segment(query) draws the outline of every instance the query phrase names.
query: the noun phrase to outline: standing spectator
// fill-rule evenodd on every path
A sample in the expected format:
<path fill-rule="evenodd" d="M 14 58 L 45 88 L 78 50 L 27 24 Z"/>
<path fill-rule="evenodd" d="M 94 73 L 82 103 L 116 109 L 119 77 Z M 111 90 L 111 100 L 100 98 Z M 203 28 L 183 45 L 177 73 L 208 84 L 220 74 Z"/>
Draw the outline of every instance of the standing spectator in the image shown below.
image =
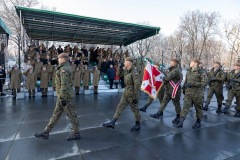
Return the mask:
<path fill-rule="evenodd" d="M 108 65 L 105 58 L 101 64 L 101 72 L 106 75 L 107 73 L 108 67 Z"/>
<path fill-rule="evenodd" d="M 83 81 L 82 85 L 84 86 L 84 90 L 88 90 L 89 89 L 90 75 L 90 71 L 89 71 L 87 66 L 86 65 L 83 71 L 82 70 L 83 76 Z"/>
<path fill-rule="evenodd" d="M 78 56 L 74 63 L 75 63 L 76 67 L 78 67 L 81 61 L 79 56 Z"/>
<path fill-rule="evenodd" d="M 45 60 L 44 58 L 43 63 L 45 66 L 48 62 L 49 60 L 51 63 L 51 59 L 49 55 L 47 53 Z"/>
<path fill-rule="evenodd" d="M 89 64 L 87 59 L 86 58 L 83 60 L 83 64 L 88 66 L 88 64 Z"/>
<path fill-rule="evenodd" d="M 16 65 L 7 73 L 9 73 L 11 77 L 10 84 L 10 88 L 12 89 L 13 93 L 13 97 L 15 100 L 16 96 L 16 92 L 18 92 L 19 94 L 22 80 L 22 73 L 18 68 Z"/>
<path fill-rule="evenodd" d="M 62 48 L 60 44 L 57 50 L 58 54 L 59 54 L 63 53 L 63 49 Z"/>
<path fill-rule="evenodd" d="M 31 68 L 33 68 L 32 64 L 31 59 L 29 59 L 28 58 L 27 63 L 24 63 L 23 68 L 24 72 L 25 72 Z"/>
<path fill-rule="evenodd" d="M 100 71 L 99 71 L 97 66 L 95 66 L 93 72 L 92 71 L 93 75 L 93 81 L 92 79 L 93 84 L 92 84 L 94 87 L 94 94 L 98 94 L 98 87 L 100 79 Z"/>
<path fill-rule="evenodd" d="M 75 69 L 73 76 L 74 74 L 73 83 L 73 84 L 75 88 L 75 94 L 78 95 L 79 95 L 80 88 L 81 78 L 82 80 L 81 75 L 81 69 L 80 71 L 79 67 L 77 67 L 76 70 Z"/>
<path fill-rule="evenodd" d="M 119 69 L 118 70 L 118 65 L 115 65 L 114 68 L 115 74 L 114 83 L 116 87 L 116 89 L 118 89 L 119 79 L 118 73 Z"/>
<path fill-rule="evenodd" d="M 58 66 L 56 65 L 54 65 L 52 76 L 52 83 L 53 91 L 57 90 L 56 89 L 56 85 L 55 80 L 56 76 L 56 72 L 58 68 Z"/>
<path fill-rule="evenodd" d="M 102 63 L 104 59 L 102 55 L 102 53 L 99 53 L 101 54 L 97 57 L 98 63 L 98 70 L 101 70 L 101 63 Z"/>
<path fill-rule="evenodd" d="M 37 57 L 37 59 L 34 65 L 34 71 L 36 74 L 38 81 L 40 79 L 40 75 L 38 73 L 40 72 L 43 65 L 43 62 L 41 62 L 39 57 Z"/>
<path fill-rule="evenodd" d="M 110 66 L 111 65 L 115 66 L 114 65 L 113 58 L 111 57 L 108 62 L 107 65 L 108 63 L 108 69 Z"/>
<path fill-rule="evenodd" d="M 123 67 L 124 65 L 120 63 L 117 65 L 119 65 L 118 69 L 118 73 L 117 73 L 119 77 L 121 86 L 121 88 L 125 88 L 124 77 L 124 71 Z"/>
<path fill-rule="evenodd" d="M 86 46 L 84 46 L 81 50 L 86 58 L 88 59 L 88 52 L 86 48 Z"/>
<path fill-rule="evenodd" d="M 75 65 L 74 61 L 71 61 L 70 65 L 72 69 L 72 72 L 74 72 L 76 67 L 76 63 Z"/>
<path fill-rule="evenodd" d="M 48 61 L 46 67 L 47 70 L 49 74 L 49 79 L 52 80 L 53 66 L 50 61 Z"/>
<path fill-rule="evenodd" d="M 111 64 L 109 69 L 107 71 L 107 75 L 109 80 L 110 88 L 110 89 L 114 89 L 111 87 L 113 87 L 113 83 L 115 78 L 115 72 L 112 64 Z"/>
<path fill-rule="evenodd" d="M 46 68 L 46 66 L 43 66 L 41 71 L 40 72 L 40 77 L 41 81 L 40 82 L 40 86 L 42 94 L 42 97 L 47 97 L 48 87 L 49 78 L 49 74 Z"/>
<path fill-rule="evenodd" d="M 6 75 L 5 71 L 2 66 L 1 64 L 0 67 L 0 96 L 4 96 L 5 94 L 3 92 L 3 86 L 5 82 Z"/>
<path fill-rule="evenodd" d="M 37 81 L 37 77 L 35 73 L 33 72 L 33 68 L 28 69 L 26 72 L 22 73 L 26 76 L 26 81 L 25 88 L 28 90 L 29 96 L 30 99 L 32 95 L 33 98 L 35 98 L 35 85 Z"/>

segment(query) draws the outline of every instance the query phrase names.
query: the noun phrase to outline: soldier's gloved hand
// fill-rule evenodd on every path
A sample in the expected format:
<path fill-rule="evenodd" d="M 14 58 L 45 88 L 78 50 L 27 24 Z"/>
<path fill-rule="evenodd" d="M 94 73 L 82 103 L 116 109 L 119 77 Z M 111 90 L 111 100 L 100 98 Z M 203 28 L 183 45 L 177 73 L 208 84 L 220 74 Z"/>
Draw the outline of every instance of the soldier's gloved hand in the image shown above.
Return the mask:
<path fill-rule="evenodd" d="M 67 100 L 61 100 L 60 102 L 62 106 L 66 106 L 67 104 Z"/>
<path fill-rule="evenodd" d="M 133 99 L 133 103 L 135 106 L 138 102 L 138 99 Z"/>

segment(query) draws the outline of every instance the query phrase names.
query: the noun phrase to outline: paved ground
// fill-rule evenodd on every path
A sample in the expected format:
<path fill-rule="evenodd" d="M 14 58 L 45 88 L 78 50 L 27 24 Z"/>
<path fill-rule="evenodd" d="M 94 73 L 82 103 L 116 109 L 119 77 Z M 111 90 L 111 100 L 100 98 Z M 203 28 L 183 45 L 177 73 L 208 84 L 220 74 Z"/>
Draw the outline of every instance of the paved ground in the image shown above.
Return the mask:
<path fill-rule="evenodd" d="M 240 160 L 240 119 L 232 117 L 234 113 L 234 108 L 229 115 L 218 115 L 215 113 L 216 105 L 216 99 L 213 99 L 210 107 L 210 111 L 205 112 L 201 129 L 195 130 L 191 128 L 195 121 L 194 109 L 189 114 L 182 129 L 177 129 L 172 126 L 171 121 L 175 117 L 173 104 L 171 102 L 166 110 L 162 119 L 158 120 L 150 119 L 149 113 L 155 113 L 159 104 L 156 100 L 150 107 L 146 114 L 141 113 L 142 117 L 142 130 L 139 132 L 130 132 L 130 129 L 134 123 L 133 115 L 129 107 L 124 111 L 114 130 L 101 127 L 102 122 L 111 118 L 121 96 L 121 93 L 103 93 L 98 95 L 81 95 L 76 98 L 76 103 L 78 110 L 79 119 L 81 126 L 81 140 L 69 142 L 64 139 L 70 134 L 68 120 L 64 114 L 51 134 L 49 140 L 38 139 L 33 137 L 34 133 L 43 130 L 49 119 L 52 113 L 56 99 L 53 97 L 44 98 L 38 97 L 35 100 L 26 98 L 25 100 L 13 100 L 10 98 L 0 98 L 0 160 L 44 160 L 51 159 L 74 160 L 219 160 L 223 159 L 234 160 Z M 139 107 L 143 106 L 148 96 L 142 94 Z"/>

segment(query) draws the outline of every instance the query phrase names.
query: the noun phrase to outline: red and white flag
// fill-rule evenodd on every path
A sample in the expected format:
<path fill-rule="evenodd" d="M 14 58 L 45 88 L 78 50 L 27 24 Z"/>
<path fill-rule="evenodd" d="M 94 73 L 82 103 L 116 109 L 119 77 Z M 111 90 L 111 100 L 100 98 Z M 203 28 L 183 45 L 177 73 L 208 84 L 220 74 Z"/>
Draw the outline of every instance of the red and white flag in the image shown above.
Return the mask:
<path fill-rule="evenodd" d="M 142 80 L 141 90 L 146 93 L 151 97 L 154 99 L 156 99 L 159 92 L 163 84 L 163 79 L 164 75 L 155 67 L 149 63 L 147 63 L 144 70 L 143 81 Z"/>

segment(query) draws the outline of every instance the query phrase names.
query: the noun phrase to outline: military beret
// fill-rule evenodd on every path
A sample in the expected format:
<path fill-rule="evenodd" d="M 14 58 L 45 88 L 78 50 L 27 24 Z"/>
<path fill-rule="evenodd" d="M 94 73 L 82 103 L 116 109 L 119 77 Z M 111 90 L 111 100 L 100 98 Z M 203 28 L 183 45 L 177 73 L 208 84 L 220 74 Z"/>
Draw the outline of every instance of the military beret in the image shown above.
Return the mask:
<path fill-rule="evenodd" d="M 235 63 L 234 66 L 236 66 L 240 67 L 240 63 Z"/>
<path fill-rule="evenodd" d="M 130 57 L 127 57 L 126 56 L 125 61 L 128 61 L 133 62 L 134 60 L 134 59 Z"/>
<path fill-rule="evenodd" d="M 176 58 L 172 58 L 171 61 L 178 63 L 179 63 L 179 60 Z"/>
<path fill-rule="evenodd" d="M 58 58 L 62 58 L 69 57 L 69 54 L 65 53 L 62 53 L 58 55 Z"/>
<path fill-rule="evenodd" d="M 221 65 L 221 63 L 219 62 L 214 62 L 214 63 L 219 65 L 220 67 Z"/>
<path fill-rule="evenodd" d="M 200 63 L 199 59 L 195 58 L 194 58 L 190 60 L 192 61 L 190 62 L 195 62 L 199 64 L 200 64 Z"/>

